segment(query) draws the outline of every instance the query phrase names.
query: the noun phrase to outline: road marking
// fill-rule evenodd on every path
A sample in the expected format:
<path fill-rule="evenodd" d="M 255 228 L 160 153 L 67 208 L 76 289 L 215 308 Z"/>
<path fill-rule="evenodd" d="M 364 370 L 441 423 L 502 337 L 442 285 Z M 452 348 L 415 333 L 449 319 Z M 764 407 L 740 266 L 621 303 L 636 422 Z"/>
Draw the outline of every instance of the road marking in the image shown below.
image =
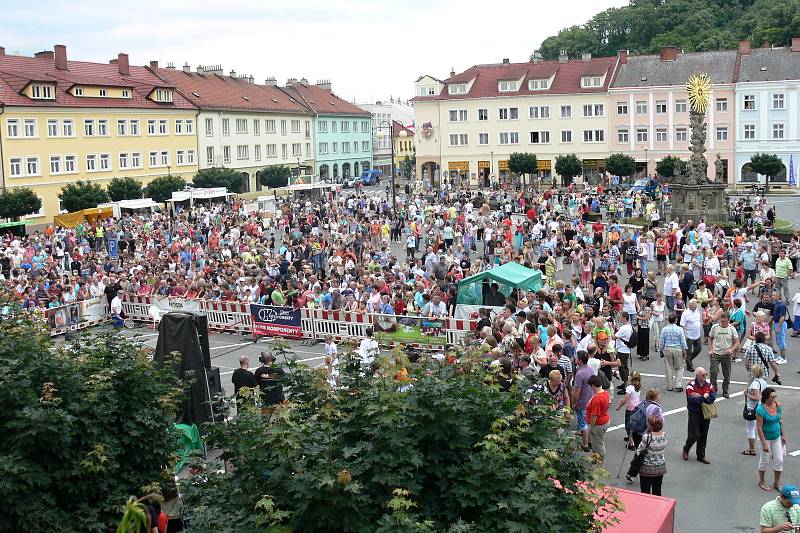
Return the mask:
<path fill-rule="evenodd" d="M 664 417 L 674 414 L 682 412 L 687 411 L 687 407 L 683 407 L 675 409 L 668 411 L 662 413 Z M 614 426 L 608 429 L 607 432 L 625 428 L 624 424 Z M 743 391 L 729 395 L 731 399 L 732 398 L 745 395 Z M 715 403 L 717 403 L 727 400 L 723 397 L 718 397 Z"/>
<path fill-rule="evenodd" d="M 235 347 L 243 346 L 248 345 L 253 343 L 249 341 L 250 342 L 245 342 L 241 343 L 233 344 L 218 346 L 214 346 L 210 347 L 210 350 L 221 349 Z"/>
<path fill-rule="evenodd" d="M 796 456 L 800 455 L 800 450 L 798 450 L 796 451 L 790 452 L 788 455 L 797 457 Z"/>
<path fill-rule="evenodd" d="M 771 383 L 768 385 L 773 388 L 780 388 L 792 390 L 800 390 L 800 386 L 779 385 Z M 661 378 L 665 378 L 665 376 L 656 374 L 640 373 L 641 376 Z M 749 385 L 749 382 L 734 381 L 730 381 L 731 384 L 744 385 Z M 683 380 L 691 381 L 695 377 L 682 377 Z"/>

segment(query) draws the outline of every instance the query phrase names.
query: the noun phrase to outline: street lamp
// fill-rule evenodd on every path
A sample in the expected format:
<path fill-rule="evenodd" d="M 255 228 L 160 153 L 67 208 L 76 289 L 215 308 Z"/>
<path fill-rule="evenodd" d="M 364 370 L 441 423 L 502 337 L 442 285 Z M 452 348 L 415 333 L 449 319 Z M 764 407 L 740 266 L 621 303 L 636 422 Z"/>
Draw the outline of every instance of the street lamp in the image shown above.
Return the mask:
<path fill-rule="evenodd" d="M 388 137 L 390 142 L 391 172 L 392 205 L 393 210 L 396 209 L 396 198 L 395 175 L 396 174 L 393 137 L 393 125 L 391 121 L 385 120 L 381 120 L 378 126 L 379 132 L 376 138 L 383 140 L 388 136 L 384 133 L 384 128 L 388 128 L 389 133 Z M 404 138 L 409 134 L 403 129 L 398 134 L 399 137 Z"/>

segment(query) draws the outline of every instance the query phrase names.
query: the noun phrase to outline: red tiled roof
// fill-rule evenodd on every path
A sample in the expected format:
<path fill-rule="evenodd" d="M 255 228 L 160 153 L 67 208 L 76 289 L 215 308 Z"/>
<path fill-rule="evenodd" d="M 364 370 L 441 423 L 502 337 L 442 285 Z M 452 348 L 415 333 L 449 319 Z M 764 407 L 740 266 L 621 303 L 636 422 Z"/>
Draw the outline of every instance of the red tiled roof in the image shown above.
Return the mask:
<path fill-rule="evenodd" d="M 108 107 L 164 109 L 194 109 L 193 105 L 179 94 L 173 94 L 173 103 L 158 103 L 146 98 L 154 89 L 171 87 L 144 67 L 131 65 L 129 69 L 130 75 L 120 75 L 117 64 L 92 63 L 79 61 L 68 61 L 68 70 L 60 70 L 55 67 L 55 59 L 50 57 L 31 57 L 8 55 L 0 55 L 0 104 L 9 106 L 64 107 Z M 132 98 L 75 97 L 67 91 L 75 84 L 82 85 L 117 87 L 128 87 L 132 89 Z M 56 83 L 55 100 L 34 100 L 18 93 L 31 81 Z"/>
<path fill-rule="evenodd" d="M 198 107 L 208 109 L 221 109 L 251 111 L 267 111 L 297 113 L 310 113 L 309 109 L 295 98 L 290 99 L 288 95 L 275 86 L 251 84 L 247 80 L 228 76 L 207 73 L 203 74 L 193 73 L 187 73 L 182 70 L 160 68 L 154 70 L 158 75 L 173 85 L 189 100 Z"/>
<path fill-rule="evenodd" d="M 302 102 L 316 114 L 342 114 L 370 116 L 369 112 L 336 96 L 330 91 L 315 85 L 308 85 L 297 82 L 290 86 L 280 89 L 294 98 Z"/>
<path fill-rule="evenodd" d="M 608 89 L 616 57 L 602 57 L 589 60 L 573 60 L 563 63 L 556 61 L 547 61 L 536 63 L 518 63 L 477 65 L 447 79 L 444 83 L 468 83 L 474 80 L 470 91 L 466 94 L 449 95 L 446 85 L 439 96 L 417 96 L 411 101 L 419 101 L 497 97 L 513 97 L 529 95 L 603 93 Z M 498 82 L 502 80 L 521 79 L 524 75 L 525 79 L 518 91 L 499 93 Z M 552 84 L 547 90 L 529 91 L 527 81 L 533 79 L 542 79 L 549 78 L 555 74 Z M 593 76 L 607 74 L 602 87 L 582 88 L 581 78 L 585 76 Z"/>
<path fill-rule="evenodd" d="M 397 121 L 393 121 L 393 136 L 398 136 L 401 131 L 405 131 L 409 136 L 413 136 L 415 131 L 405 126 L 401 123 Z"/>

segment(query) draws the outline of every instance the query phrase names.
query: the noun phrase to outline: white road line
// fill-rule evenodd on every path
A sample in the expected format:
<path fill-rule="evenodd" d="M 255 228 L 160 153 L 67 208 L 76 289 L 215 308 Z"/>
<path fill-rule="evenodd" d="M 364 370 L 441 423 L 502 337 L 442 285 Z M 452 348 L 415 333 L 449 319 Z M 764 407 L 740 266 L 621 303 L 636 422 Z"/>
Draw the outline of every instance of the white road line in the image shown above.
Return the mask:
<path fill-rule="evenodd" d="M 218 346 L 214 346 L 210 347 L 210 350 L 229 348 L 243 346 L 251 344 L 254 344 L 251 342 L 244 342 L 242 343 L 233 344 Z"/>
<path fill-rule="evenodd" d="M 791 390 L 800 390 L 800 386 L 778 385 L 770 382 L 769 386 L 773 388 L 781 388 Z M 661 378 L 665 378 L 665 375 L 642 373 L 640 373 L 641 376 Z M 734 381 L 730 381 L 731 384 L 742 385 L 749 385 L 749 382 Z M 692 376 L 688 377 L 683 377 L 682 379 L 687 381 L 691 381 L 695 377 Z M 717 383 L 722 383 L 719 379 Z"/>
<path fill-rule="evenodd" d="M 790 452 L 788 455 L 796 457 L 796 456 L 800 455 L 800 450 L 798 450 L 796 451 Z"/>
<path fill-rule="evenodd" d="M 683 407 L 675 409 L 669 411 L 663 412 L 664 417 L 674 414 L 682 412 L 687 411 L 687 407 Z M 620 429 L 624 429 L 626 425 L 622 424 L 615 426 L 611 427 L 606 431 L 608 432 Z M 731 399 L 732 398 L 745 395 L 743 391 L 729 395 Z M 727 400 L 723 397 L 718 397 L 715 403 L 717 403 Z"/>

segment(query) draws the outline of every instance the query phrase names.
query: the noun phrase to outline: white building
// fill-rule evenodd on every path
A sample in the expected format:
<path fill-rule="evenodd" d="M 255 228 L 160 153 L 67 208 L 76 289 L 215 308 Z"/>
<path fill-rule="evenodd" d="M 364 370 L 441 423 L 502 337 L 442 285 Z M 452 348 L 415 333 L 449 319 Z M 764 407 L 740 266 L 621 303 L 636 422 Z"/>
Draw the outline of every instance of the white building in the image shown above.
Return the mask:
<path fill-rule="evenodd" d="M 391 172 L 391 126 L 392 121 L 400 122 L 403 126 L 413 129 L 415 120 L 414 113 L 414 107 L 409 104 L 398 99 L 390 98 L 389 102 L 383 101 L 378 101 L 373 104 L 358 104 L 361 108 L 372 113 L 373 150 L 374 168 L 381 170 L 385 176 L 389 176 Z"/>

